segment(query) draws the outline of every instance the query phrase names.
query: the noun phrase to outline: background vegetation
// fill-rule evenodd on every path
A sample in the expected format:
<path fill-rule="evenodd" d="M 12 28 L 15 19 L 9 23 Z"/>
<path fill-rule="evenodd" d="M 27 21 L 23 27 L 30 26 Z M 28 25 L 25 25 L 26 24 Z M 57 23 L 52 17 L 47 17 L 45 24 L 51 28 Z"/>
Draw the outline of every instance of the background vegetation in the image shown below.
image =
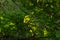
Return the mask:
<path fill-rule="evenodd" d="M 0 0 L 0 40 L 60 40 L 60 0 Z"/>

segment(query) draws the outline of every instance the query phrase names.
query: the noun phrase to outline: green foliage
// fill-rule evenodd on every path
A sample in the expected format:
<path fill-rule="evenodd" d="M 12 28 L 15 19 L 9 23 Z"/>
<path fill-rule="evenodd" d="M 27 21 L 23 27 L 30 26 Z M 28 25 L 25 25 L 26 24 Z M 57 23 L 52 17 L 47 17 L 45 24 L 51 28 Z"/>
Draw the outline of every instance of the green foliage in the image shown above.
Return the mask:
<path fill-rule="evenodd" d="M 0 3 L 1 4 L 0 7 L 1 11 L 0 9 L 0 36 L 2 37 L 1 40 L 7 40 L 5 39 L 12 40 L 58 40 L 56 39 L 60 40 L 60 1 L 58 0 L 1 0 Z"/>

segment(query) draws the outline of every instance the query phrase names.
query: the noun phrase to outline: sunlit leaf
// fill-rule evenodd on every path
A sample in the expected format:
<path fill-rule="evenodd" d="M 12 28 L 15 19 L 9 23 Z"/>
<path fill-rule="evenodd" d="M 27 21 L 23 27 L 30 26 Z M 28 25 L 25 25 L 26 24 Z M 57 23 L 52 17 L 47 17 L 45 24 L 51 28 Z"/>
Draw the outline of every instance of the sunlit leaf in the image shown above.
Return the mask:
<path fill-rule="evenodd" d="M 5 24 L 4 27 L 7 28 L 10 26 L 7 24 Z"/>
<path fill-rule="evenodd" d="M 37 0 L 37 4 L 39 1 L 41 0 Z"/>
<path fill-rule="evenodd" d="M 31 14 L 34 14 L 34 12 L 31 12 Z"/>
<path fill-rule="evenodd" d="M 13 23 L 11 21 L 9 25 L 16 25 Z"/>
<path fill-rule="evenodd" d="M 49 4 L 46 4 L 46 8 L 48 5 Z"/>
<path fill-rule="evenodd" d="M 28 31 L 33 32 L 31 29 Z"/>
<path fill-rule="evenodd" d="M 26 15 L 24 19 L 24 23 L 25 23 L 29 22 L 30 18 L 29 15 Z"/>
<path fill-rule="evenodd" d="M 32 27 L 32 28 L 35 32 L 37 28 L 36 27 Z"/>
<path fill-rule="evenodd" d="M 54 8 L 52 4 L 51 7 L 52 8 Z"/>
<path fill-rule="evenodd" d="M 44 35 L 45 36 L 47 36 L 48 32 L 46 29 L 46 28 L 43 29 Z"/>
<path fill-rule="evenodd" d="M 4 19 L 1 15 L 0 18 L 1 20 L 5 20 Z"/>

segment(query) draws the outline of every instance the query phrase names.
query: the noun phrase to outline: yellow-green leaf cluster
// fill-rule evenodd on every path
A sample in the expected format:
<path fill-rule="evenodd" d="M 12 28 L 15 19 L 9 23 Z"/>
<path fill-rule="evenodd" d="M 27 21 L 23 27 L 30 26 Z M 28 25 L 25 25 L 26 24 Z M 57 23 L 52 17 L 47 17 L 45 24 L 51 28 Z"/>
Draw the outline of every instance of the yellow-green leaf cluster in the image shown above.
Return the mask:
<path fill-rule="evenodd" d="M 26 23 L 30 21 L 30 19 L 29 15 L 26 15 L 24 18 L 24 23 Z"/>

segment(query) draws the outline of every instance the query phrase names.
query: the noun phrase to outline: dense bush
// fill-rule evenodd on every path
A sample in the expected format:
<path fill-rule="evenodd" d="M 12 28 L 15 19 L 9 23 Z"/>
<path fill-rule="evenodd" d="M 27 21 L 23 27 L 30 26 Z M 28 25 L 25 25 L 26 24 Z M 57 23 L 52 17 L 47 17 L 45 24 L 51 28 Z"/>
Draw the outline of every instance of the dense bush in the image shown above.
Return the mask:
<path fill-rule="evenodd" d="M 60 0 L 1 0 L 0 3 L 0 40 L 60 40 Z"/>

